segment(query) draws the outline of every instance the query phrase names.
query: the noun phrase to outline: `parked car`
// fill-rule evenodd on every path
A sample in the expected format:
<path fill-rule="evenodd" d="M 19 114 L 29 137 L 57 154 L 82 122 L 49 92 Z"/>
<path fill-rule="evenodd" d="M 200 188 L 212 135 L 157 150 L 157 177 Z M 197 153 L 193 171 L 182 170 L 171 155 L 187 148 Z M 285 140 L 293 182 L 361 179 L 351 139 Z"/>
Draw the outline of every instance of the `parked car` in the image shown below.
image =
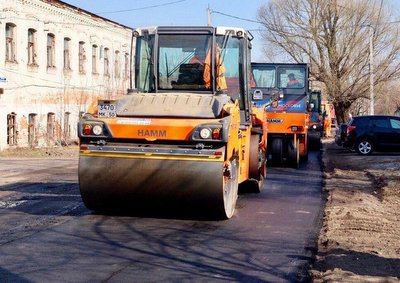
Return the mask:
<path fill-rule="evenodd" d="M 342 133 L 340 138 L 343 146 L 353 149 L 362 155 L 369 155 L 375 151 L 400 151 L 400 117 L 395 116 L 373 115 L 368 116 L 361 116 L 353 117 L 349 122 L 342 130 L 346 129 L 346 133 Z"/>

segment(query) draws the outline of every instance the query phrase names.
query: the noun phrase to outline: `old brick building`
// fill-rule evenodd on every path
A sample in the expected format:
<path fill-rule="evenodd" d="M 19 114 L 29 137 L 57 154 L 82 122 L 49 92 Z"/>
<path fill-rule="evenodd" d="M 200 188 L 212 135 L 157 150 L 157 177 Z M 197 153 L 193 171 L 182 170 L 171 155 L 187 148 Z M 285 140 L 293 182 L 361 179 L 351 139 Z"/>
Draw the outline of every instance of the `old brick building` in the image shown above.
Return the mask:
<path fill-rule="evenodd" d="M 113 98 L 124 94 L 129 86 L 129 71 L 131 47 L 131 29 L 60 1 L 48 0 L 1 0 L 0 7 L 0 150 L 15 146 L 43 146 L 67 143 L 76 138 L 76 125 L 80 116 L 97 97 L 106 98 Z"/>

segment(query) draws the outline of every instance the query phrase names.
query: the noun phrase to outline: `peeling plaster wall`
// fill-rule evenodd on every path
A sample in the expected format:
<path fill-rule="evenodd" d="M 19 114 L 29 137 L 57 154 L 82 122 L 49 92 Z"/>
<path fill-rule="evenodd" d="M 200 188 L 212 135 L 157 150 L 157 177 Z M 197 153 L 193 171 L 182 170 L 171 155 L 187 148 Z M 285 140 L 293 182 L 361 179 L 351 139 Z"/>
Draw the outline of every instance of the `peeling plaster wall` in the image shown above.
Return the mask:
<path fill-rule="evenodd" d="M 4 94 L 0 94 L 0 151 L 11 146 L 7 142 L 7 114 L 16 113 L 17 146 L 29 146 L 28 140 L 29 126 L 29 114 L 36 114 L 37 146 L 43 146 L 66 142 L 64 137 L 65 127 L 69 127 L 70 135 L 69 140 L 77 140 L 76 127 L 80 113 L 85 112 L 94 99 L 101 98 L 110 99 L 123 95 L 129 86 L 128 70 L 125 66 L 125 54 L 131 54 L 131 29 L 58 1 L 38 0 L 0 0 L 0 88 L 4 88 Z M 15 62 L 6 61 L 6 48 L 5 44 L 7 23 L 15 24 Z M 36 29 L 36 65 L 28 65 L 28 29 Z M 48 68 L 47 63 L 47 33 L 55 34 L 55 67 Z M 47 126 L 48 113 L 54 113 L 55 119 L 55 141 L 49 144 Z M 70 38 L 70 70 L 64 68 L 64 37 Z M 83 63 L 85 71 L 79 72 L 79 42 L 84 42 L 85 55 Z M 97 45 L 97 72 L 92 72 L 92 45 Z M 104 48 L 109 48 L 109 76 L 104 73 Z M 119 76 L 115 72 L 115 51 L 119 51 Z M 69 113 L 69 124 L 65 124 L 65 113 Z"/>

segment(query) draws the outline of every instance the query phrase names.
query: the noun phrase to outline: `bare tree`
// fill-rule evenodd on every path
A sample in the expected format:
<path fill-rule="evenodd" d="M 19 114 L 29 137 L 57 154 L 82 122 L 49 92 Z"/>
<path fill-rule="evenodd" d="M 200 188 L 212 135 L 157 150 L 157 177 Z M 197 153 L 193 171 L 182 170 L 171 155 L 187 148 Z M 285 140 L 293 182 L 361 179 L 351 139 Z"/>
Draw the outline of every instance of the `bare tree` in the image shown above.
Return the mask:
<path fill-rule="evenodd" d="M 262 36 L 266 43 L 278 48 L 288 54 L 296 62 L 311 62 L 311 75 L 318 81 L 323 83 L 327 97 L 334 105 L 339 122 L 345 121 L 352 104 L 361 100 L 369 99 L 370 77 L 370 37 L 373 44 L 373 86 L 379 86 L 397 77 L 400 72 L 400 46 L 398 25 L 393 21 L 388 8 L 383 0 L 270 0 L 269 3 L 259 8 L 258 13 L 258 18 L 266 29 Z"/>
<path fill-rule="evenodd" d="M 389 114 L 393 115 L 400 107 L 400 83 L 398 80 L 391 82 L 384 85 L 379 89 L 377 91 L 377 95 L 375 99 L 376 103 L 375 110 L 377 114 Z"/>

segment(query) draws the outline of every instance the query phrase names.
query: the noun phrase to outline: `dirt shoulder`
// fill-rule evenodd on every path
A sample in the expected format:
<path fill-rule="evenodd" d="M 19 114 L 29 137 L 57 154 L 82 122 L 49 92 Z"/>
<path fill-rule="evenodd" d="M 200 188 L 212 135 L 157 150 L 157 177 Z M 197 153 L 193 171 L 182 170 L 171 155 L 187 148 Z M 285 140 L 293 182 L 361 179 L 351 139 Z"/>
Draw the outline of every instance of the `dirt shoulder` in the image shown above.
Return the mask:
<path fill-rule="evenodd" d="M 76 145 L 72 145 L 68 146 L 61 146 L 45 148 L 22 148 L 17 147 L 4 150 L 5 151 L 0 151 L 0 158 L 6 159 L 19 158 L 26 158 L 24 157 L 31 158 L 74 158 L 79 156 L 79 147 Z"/>
<path fill-rule="evenodd" d="M 319 236 L 317 257 L 312 272 L 314 282 L 399 282 L 400 278 L 400 154 L 375 154 L 365 157 L 337 146 L 332 140 L 323 140 L 323 157 L 325 182 L 324 189 L 326 200 L 326 206 L 324 212 L 323 225 Z"/>

